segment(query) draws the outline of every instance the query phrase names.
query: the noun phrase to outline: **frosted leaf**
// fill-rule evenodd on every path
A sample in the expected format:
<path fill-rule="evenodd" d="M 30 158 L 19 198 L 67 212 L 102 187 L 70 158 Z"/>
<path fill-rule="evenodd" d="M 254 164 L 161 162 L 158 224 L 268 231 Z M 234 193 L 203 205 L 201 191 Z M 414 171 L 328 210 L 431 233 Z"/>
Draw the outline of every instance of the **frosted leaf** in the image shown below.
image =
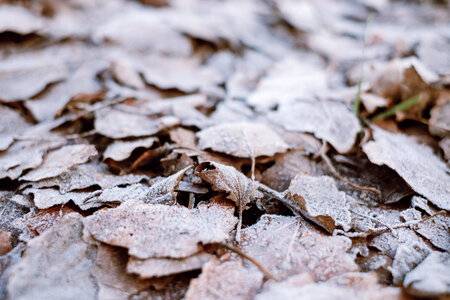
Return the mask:
<path fill-rule="evenodd" d="M 442 296 L 444 297 L 450 293 L 450 275 L 448 271 L 450 267 L 450 256 L 448 252 L 441 253 L 434 251 L 428 255 L 426 259 L 413 270 L 406 275 L 403 284 L 404 287 L 408 293 L 417 297 L 433 297 Z"/>
<path fill-rule="evenodd" d="M 8 283 L 8 291 L 11 298 L 16 299 L 48 299 L 52 298 L 65 299 L 73 298 L 96 299 L 97 285 L 91 274 L 94 264 L 97 247 L 86 244 L 82 239 L 82 217 L 78 214 L 74 213 L 65 216 L 52 227 L 41 235 L 28 242 L 27 248 L 20 260 L 12 269 Z"/>
<path fill-rule="evenodd" d="M 95 121 L 94 125 L 96 130 L 103 135 L 115 139 L 130 137 L 134 137 L 149 136 L 155 134 L 167 126 L 164 123 L 164 118 L 158 119 L 153 119 L 144 115 L 125 112 L 110 108 L 103 108 L 105 109 L 98 110 L 95 115 Z M 169 125 L 175 125 L 175 123 Z"/>
<path fill-rule="evenodd" d="M 235 256 L 231 256 L 227 261 L 226 257 L 224 260 L 214 259 L 204 265 L 202 269 L 202 272 L 198 278 L 192 280 L 185 296 L 185 300 L 194 300 L 198 299 L 213 300 L 220 298 L 227 299 L 234 299 L 239 300 L 252 299 L 262 284 L 264 275 L 254 267 L 246 267 L 244 262 L 239 258 Z"/>
<path fill-rule="evenodd" d="M 19 6 L 7 5 L 3 5 L 0 9 L 0 33 L 9 31 L 24 35 L 35 33 L 41 30 L 45 25 L 44 19 L 37 16 L 33 14 L 23 7 Z"/>
<path fill-rule="evenodd" d="M 65 146 L 57 150 L 50 152 L 45 158 L 42 165 L 21 177 L 21 180 L 31 181 L 35 181 L 60 175 L 62 173 L 67 171 L 73 166 L 87 162 L 90 157 L 97 155 L 97 151 L 94 145 L 81 144 L 79 145 L 75 145 Z"/>
<path fill-rule="evenodd" d="M 223 75 L 213 68 L 206 65 L 201 65 L 200 59 L 194 58 L 170 58 L 163 56 L 153 56 L 146 60 L 139 62 L 140 70 L 142 73 L 146 82 L 154 85 L 162 89 L 177 89 L 187 93 L 190 93 L 220 84 L 224 81 Z M 172 71 L 176 69 L 176 73 Z"/>
<path fill-rule="evenodd" d="M 406 274 L 416 267 L 420 263 L 425 259 L 430 252 L 429 248 L 424 246 L 419 243 L 409 243 L 405 244 L 398 245 L 392 264 L 392 266 L 388 268 L 392 275 L 394 284 L 400 284 L 403 280 Z"/>
<path fill-rule="evenodd" d="M 34 188 L 53 187 L 57 186 L 61 193 L 88 188 L 97 185 L 104 189 L 112 188 L 119 185 L 132 184 L 138 183 L 144 180 L 148 179 L 148 177 L 144 175 L 136 175 L 132 174 L 117 176 L 119 175 L 114 175 L 109 172 L 104 164 L 103 165 L 95 162 L 78 165 L 73 167 L 69 170 L 55 177 L 43 179 L 31 184 Z M 25 183 L 26 187 L 31 183 Z"/>
<path fill-rule="evenodd" d="M 353 260 L 353 256 L 347 252 L 351 246 L 351 240 L 342 236 L 328 236 L 310 225 L 305 221 L 299 218 L 273 215 L 263 215 L 260 219 L 258 223 L 242 230 L 242 250 L 251 257 L 260 262 L 267 268 L 274 273 L 277 279 L 283 279 L 291 275 L 306 272 L 310 272 L 315 280 L 325 280 L 342 273 L 348 272 L 357 271 L 357 267 Z"/>
<path fill-rule="evenodd" d="M 188 166 L 174 174 L 155 183 L 151 187 L 147 195 L 146 203 L 157 204 L 162 204 L 173 203 L 176 197 L 176 193 L 175 191 L 186 172 L 192 168 L 192 166 Z"/>
<path fill-rule="evenodd" d="M 401 289 L 392 287 L 384 287 L 378 283 L 377 276 L 372 273 L 347 273 L 342 275 L 334 277 L 328 281 L 315 283 L 308 282 L 308 274 L 301 274 L 290 278 L 282 282 L 268 282 L 261 293 L 256 296 L 255 300 L 301 299 L 328 300 L 326 299 L 348 300 L 371 299 L 403 299 Z"/>
<path fill-rule="evenodd" d="M 127 49 L 138 52 L 169 54 L 182 57 L 187 56 L 191 53 L 192 47 L 188 39 L 165 24 L 163 19 L 163 15 L 150 10 L 129 9 L 118 14 L 111 15 L 108 20 L 96 28 L 93 33 L 93 38 L 98 44 L 107 41 L 119 45 Z M 163 42 L 155 42 L 156 41 L 165 41 Z"/>
<path fill-rule="evenodd" d="M 0 299 L 7 299 L 7 281 L 11 271 L 16 263 L 20 260 L 22 252 L 25 248 L 25 244 L 21 243 L 13 249 L 8 254 L 0 256 Z"/>
<path fill-rule="evenodd" d="M 302 132 L 308 132 L 312 133 L 318 138 L 323 139 L 330 143 L 338 152 L 343 153 L 349 152 L 353 147 L 358 133 L 361 129 L 359 122 L 355 115 L 350 111 L 344 103 L 333 101 L 305 100 L 299 100 L 297 102 L 280 106 L 277 111 L 269 114 L 270 119 L 275 123 L 281 125 L 287 130 Z"/>
<path fill-rule="evenodd" d="M 28 99 L 42 91 L 48 84 L 63 80 L 67 77 L 69 71 L 67 66 L 59 60 L 50 60 L 50 58 L 40 53 L 36 53 L 33 55 L 21 57 L 20 56 L 11 58 L 4 62 L 3 61 L 0 67 L 0 99 L 8 102 Z M 0 7 L 0 13 L 2 11 Z"/>
<path fill-rule="evenodd" d="M 277 153 L 285 152 L 289 147 L 276 133 L 265 124 L 245 122 L 237 122 L 235 123 L 226 123 L 205 129 L 197 133 L 199 140 L 198 145 L 200 149 L 211 149 L 214 151 L 225 153 L 233 156 L 247 158 L 262 156 L 272 156 Z"/>
<path fill-rule="evenodd" d="M 250 179 L 233 167 L 220 164 L 216 162 L 202 162 L 196 169 L 196 174 L 204 181 L 212 185 L 212 189 L 215 191 L 223 192 L 227 193 L 227 198 L 233 201 L 238 206 L 244 208 L 250 202 L 262 197 L 261 193 L 255 190 L 251 190 L 252 183 Z"/>
<path fill-rule="evenodd" d="M 0 106 L 0 114 L 1 118 L 0 129 L 0 151 L 6 150 L 13 142 L 15 137 L 20 135 L 20 133 L 30 126 L 20 114 L 16 111 L 6 106 Z"/>
<path fill-rule="evenodd" d="M 424 237 L 430 241 L 433 245 L 443 250 L 448 251 L 450 250 L 450 238 L 449 234 L 450 222 L 450 218 L 445 215 L 437 215 L 416 225 L 415 230 L 418 234 Z"/>
<path fill-rule="evenodd" d="M 101 210 L 85 219 L 85 225 L 89 233 L 97 240 L 112 245 L 128 248 L 130 255 L 143 259 L 154 257 L 165 257 L 180 258 L 192 255 L 199 251 L 199 244 L 223 242 L 228 239 L 237 222 L 232 208 L 213 204 L 207 205 L 200 205 L 195 209 L 188 209 L 184 207 L 155 204 L 148 204 L 138 201 L 131 200 L 124 203 L 115 209 Z"/>
<path fill-rule="evenodd" d="M 28 188 L 23 191 L 23 194 L 28 195 L 33 195 L 33 202 L 37 208 L 42 209 L 49 208 L 56 205 L 65 204 L 71 201 L 78 205 L 82 204 L 92 193 L 86 192 L 69 192 L 62 194 L 57 190 L 50 188 L 37 189 L 33 188 Z"/>
<path fill-rule="evenodd" d="M 450 137 L 450 96 L 447 95 L 446 103 L 441 105 L 437 105 L 431 109 L 430 114 L 431 116 L 429 122 L 429 130 L 431 134 L 443 137 Z"/>
<path fill-rule="evenodd" d="M 108 299 L 127 300 L 129 296 L 149 286 L 150 282 L 138 278 L 126 272 L 128 256 L 125 249 L 117 248 L 102 244 L 99 244 L 94 267 L 92 271 L 93 276 L 97 279 L 99 287 L 98 294 L 98 299 Z"/>
<path fill-rule="evenodd" d="M 424 196 L 431 202 L 440 208 L 450 210 L 450 178 L 447 166 L 438 157 L 434 155 L 431 149 L 427 146 L 418 144 L 410 140 L 405 135 L 392 133 L 383 130 L 377 127 L 373 127 L 374 140 L 363 145 L 363 150 L 367 155 L 370 161 L 378 165 L 386 165 L 393 169 L 418 193 Z"/>
<path fill-rule="evenodd" d="M 305 55 L 301 56 L 290 56 L 277 63 L 268 71 L 267 75 L 260 80 L 255 90 L 247 97 L 247 103 L 258 108 L 268 109 L 276 105 L 283 105 L 291 106 L 294 101 L 300 99 L 310 99 L 316 96 L 318 93 L 327 89 L 327 75 L 323 66 L 323 62 L 318 55 Z M 301 117 L 297 117 L 298 122 L 302 124 Z M 307 114 L 311 112 L 304 112 Z"/>
<path fill-rule="evenodd" d="M 297 174 L 306 174 L 312 176 L 324 175 L 326 168 L 322 163 L 319 163 L 307 157 L 304 153 L 298 152 L 290 152 L 277 159 L 274 165 L 267 169 L 262 175 L 261 182 L 280 192 L 285 191 L 289 186 L 292 179 L 294 179 Z"/>
<path fill-rule="evenodd" d="M 117 141 L 108 146 L 103 154 L 103 159 L 111 159 L 117 161 L 122 161 L 130 157 L 133 151 L 138 148 L 150 148 L 154 143 L 158 141 L 158 139 L 154 137 L 148 137 L 150 138 L 141 139 L 130 141 Z"/>
<path fill-rule="evenodd" d="M 215 256 L 204 252 L 200 252 L 188 257 L 178 259 L 170 258 L 151 258 L 143 260 L 138 258 L 130 257 L 127 266 L 127 272 L 137 274 L 142 278 L 160 277 L 194 270 L 199 269 Z"/>
<path fill-rule="evenodd" d="M 38 167 L 42 163 L 44 154 L 49 150 L 60 146 L 64 143 L 60 141 L 50 142 L 19 141 L 17 141 L 10 146 L 7 151 L 0 153 L 0 178 L 6 178 L 15 179 L 19 178 L 24 171 L 30 169 Z"/>
<path fill-rule="evenodd" d="M 442 150 L 444 154 L 444 158 L 448 161 L 446 162 L 450 161 L 450 137 L 447 137 L 443 139 L 439 142 L 439 145 Z"/>
<path fill-rule="evenodd" d="M 286 197 L 306 216 L 329 232 L 332 233 L 337 226 L 341 227 L 346 231 L 350 228 L 351 216 L 348 205 L 348 196 L 344 192 L 340 192 L 337 188 L 333 178 L 326 176 L 315 177 L 306 175 L 298 175 L 292 180 L 287 192 Z"/>

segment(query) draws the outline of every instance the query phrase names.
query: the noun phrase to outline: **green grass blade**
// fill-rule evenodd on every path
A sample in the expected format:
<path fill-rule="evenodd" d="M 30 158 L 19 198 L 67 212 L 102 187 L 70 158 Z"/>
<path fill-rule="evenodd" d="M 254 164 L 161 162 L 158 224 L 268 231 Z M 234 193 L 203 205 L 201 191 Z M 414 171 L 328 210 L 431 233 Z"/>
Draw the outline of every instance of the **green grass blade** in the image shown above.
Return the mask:
<path fill-rule="evenodd" d="M 371 119 L 371 121 L 381 120 L 390 117 L 394 115 L 398 112 L 405 110 L 420 102 L 421 100 L 420 96 L 416 96 L 418 97 L 415 97 L 399 103 L 386 111 L 378 114 Z"/>

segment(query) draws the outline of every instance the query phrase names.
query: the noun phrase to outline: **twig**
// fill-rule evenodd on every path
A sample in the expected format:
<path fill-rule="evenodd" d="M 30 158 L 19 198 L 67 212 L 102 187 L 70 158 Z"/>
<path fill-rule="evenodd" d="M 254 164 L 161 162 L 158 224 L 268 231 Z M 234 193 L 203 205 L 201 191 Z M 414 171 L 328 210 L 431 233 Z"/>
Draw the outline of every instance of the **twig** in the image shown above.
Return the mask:
<path fill-rule="evenodd" d="M 236 247 L 222 243 L 220 245 L 229 250 L 248 260 L 254 264 L 260 271 L 264 273 L 266 277 L 273 280 L 278 281 L 275 275 L 269 270 L 256 260 L 255 259 L 251 257 L 240 249 Z"/>
<path fill-rule="evenodd" d="M 326 151 L 327 150 L 323 151 L 324 147 L 326 148 L 327 148 L 327 143 L 328 142 L 324 141 L 324 146 L 319 152 L 318 154 L 328 166 L 332 174 L 339 179 L 356 188 L 362 190 L 373 192 L 379 195 L 382 193 L 377 189 L 373 187 L 368 187 L 359 185 L 352 182 L 338 173 L 336 169 L 334 167 L 331 161 L 327 155 L 326 156 Z"/>

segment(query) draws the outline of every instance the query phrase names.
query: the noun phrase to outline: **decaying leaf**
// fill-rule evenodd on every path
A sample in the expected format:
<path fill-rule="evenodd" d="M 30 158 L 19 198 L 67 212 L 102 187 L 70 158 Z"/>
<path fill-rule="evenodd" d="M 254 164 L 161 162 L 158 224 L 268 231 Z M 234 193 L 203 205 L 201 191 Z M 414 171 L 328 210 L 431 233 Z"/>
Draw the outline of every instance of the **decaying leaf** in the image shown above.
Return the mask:
<path fill-rule="evenodd" d="M 0 124 L 0 151 L 6 150 L 13 142 L 15 137 L 20 136 L 20 133 L 30 126 L 27 123 L 18 112 L 6 106 L 0 106 L 0 113 L 2 120 Z"/>
<path fill-rule="evenodd" d="M 262 197 L 262 195 L 259 191 L 251 190 L 251 180 L 243 174 L 238 171 L 233 167 L 224 165 L 214 162 L 203 162 L 196 168 L 196 172 L 199 177 L 208 183 L 212 185 L 213 190 L 227 193 L 229 199 L 236 203 L 236 205 L 244 207 L 250 202 Z"/>
<path fill-rule="evenodd" d="M 64 143 L 60 141 L 45 142 L 29 141 L 18 141 L 11 145 L 8 150 L 0 154 L 0 178 L 5 178 L 16 179 L 20 177 L 25 170 L 36 168 L 42 163 L 45 152 L 51 149 L 62 145 Z"/>
<path fill-rule="evenodd" d="M 156 204 L 171 203 L 175 200 L 175 191 L 186 172 L 192 168 L 192 165 L 185 168 L 170 176 L 169 177 L 155 183 L 151 187 L 147 195 L 146 203 Z"/>
<path fill-rule="evenodd" d="M 25 175 L 21 177 L 21 180 L 32 181 L 36 181 L 57 176 L 68 170 L 75 165 L 84 163 L 88 161 L 90 157 L 97 155 L 97 151 L 94 145 L 81 144 L 79 145 L 75 145 L 65 146 L 57 150 L 50 152 L 45 158 L 42 164 L 37 168 L 29 172 Z"/>
<path fill-rule="evenodd" d="M 115 109 L 109 108 L 104 108 L 96 112 L 95 125 L 95 129 L 102 135 L 115 139 L 133 137 L 149 136 L 156 133 L 165 127 L 175 126 L 177 122 L 172 118 L 168 119 L 153 119 L 144 115 L 140 115 L 129 113 Z"/>
<path fill-rule="evenodd" d="M 315 280 L 326 280 L 336 275 L 357 270 L 357 266 L 354 262 L 351 254 L 347 253 L 351 246 L 351 242 L 348 238 L 340 236 L 328 236 L 310 225 L 304 219 L 293 217 L 288 217 L 273 215 L 263 215 L 256 224 L 242 230 L 242 250 L 251 257 L 260 262 L 267 268 L 274 273 L 278 280 L 284 279 L 291 275 L 297 274 L 305 272 L 310 272 Z"/>
<path fill-rule="evenodd" d="M 116 248 L 102 244 L 99 244 L 92 273 L 98 281 L 98 299 L 121 299 L 126 300 L 132 295 L 146 288 L 150 285 L 150 282 L 137 278 L 131 274 L 127 274 L 126 269 L 128 256 L 125 249 L 120 248 Z"/>
<path fill-rule="evenodd" d="M 197 134 L 199 141 L 198 145 L 200 149 L 211 149 L 214 151 L 225 153 L 234 156 L 248 158 L 262 156 L 271 156 L 277 153 L 285 152 L 288 148 L 285 142 L 273 131 L 266 124 L 261 124 L 245 122 L 238 122 L 236 123 L 227 123 L 207 128 L 201 131 Z"/>
<path fill-rule="evenodd" d="M 65 216 L 51 228 L 38 237 L 29 242 L 27 248 L 19 262 L 12 268 L 8 283 L 8 293 L 12 299 L 47 299 L 52 298 L 67 299 L 71 298 L 96 299 L 97 285 L 91 273 L 95 263 L 96 247 L 86 244 L 82 239 L 83 224 L 81 215 L 74 213 Z"/>
<path fill-rule="evenodd" d="M 100 164 L 96 162 L 87 163 L 74 166 L 67 171 L 55 177 L 43 179 L 33 183 L 31 183 L 31 186 L 35 188 L 57 187 L 62 194 L 70 191 L 86 189 L 94 186 L 98 186 L 103 189 L 109 189 L 121 185 L 136 184 L 149 178 L 147 176 L 130 174 L 120 176 L 111 174 L 107 169 L 105 165 Z M 25 186 L 29 186 L 30 183 L 26 183 Z"/>
<path fill-rule="evenodd" d="M 331 177 L 326 176 L 314 177 L 306 175 L 297 175 L 291 182 L 286 197 L 291 200 L 294 205 L 302 212 L 302 215 L 306 216 L 329 232 L 332 233 L 336 227 L 342 227 L 346 232 L 350 227 L 351 215 L 349 209 L 349 205 L 350 197 L 337 189 L 335 182 Z"/>
<path fill-rule="evenodd" d="M 384 287 L 378 284 L 376 274 L 354 273 L 347 273 L 336 277 L 324 282 L 313 283 L 310 274 L 302 274 L 291 277 L 285 281 L 279 283 L 271 282 L 266 284 L 264 290 L 254 298 L 260 300 L 293 299 L 350 299 L 354 300 L 363 299 L 403 299 L 402 293 L 399 288 L 389 287 Z"/>
<path fill-rule="evenodd" d="M 316 137 L 328 141 L 338 152 L 343 153 L 349 152 L 355 143 L 356 137 L 361 128 L 358 120 L 352 112 L 348 109 L 344 103 L 333 101 L 311 100 L 300 100 L 294 103 L 282 105 L 274 112 L 269 115 L 272 121 L 282 126 L 287 130 L 302 132 L 308 132 L 313 133 Z"/>
<path fill-rule="evenodd" d="M 418 297 L 432 297 L 448 295 L 450 292 L 450 276 L 448 272 L 450 265 L 450 257 L 448 252 L 441 253 L 434 251 L 428 255 L 426 259 L 413 270 L 407 274 L 403 282 L 403 285 L 406 289 L 408 293 Z"/>
<path fill-rule="evenodd" d="M 448 233 L 450 226 L 450 218 L 446 215 L 437 215 L 416 225 L 415 231 L 430 241 L 434 246 L 446 251 L 450 250 L 450 237 Z"/>
<path fill-rule="evenodd" d="M 447 166 L 433 153 L 431 149 L 424 145 L 420 145 L 410 140 L 405 136 L 401 134 L 390 133 L 379 128 L 373 127 L 374 140 L 363 145 L 363 150 L 367 155 L 371 162 L 380 165 L 385 164 L 394 170 L 418 193 L 424 196 L 435 205 L 443 209 L 450 209 L 450 178 Z"/>
<path fill-rule="evenodd" d="M 186 295 L 186 300 L 203 299 L 216 299 L 220 298 L 233 299 L 252 299 L 261 286 L 263 279 L 263 274 L 256 269 L 256 267 L 250 268 L 245 267 L 245 262 L 233 255 L 231 258 L 222 260 L 214 259 L 204 265 L 200 276 L 192 281 Z"/>
<path fill-rule="evenodd" d="M 223 242 L 228 239 L 237 221 L 233 214 L 233 208 L 213 204 L 207 205 L 200 205 L 195 209 L 190 210 L 184 207 L 155 204 L 148 204 L 138 201 L 129 200 L 115 209 L 101 210 L 86 218 L 85 225 L 88 232 L 97 240 L 108 244 L 127 248 L 130 255 L 143 259 L 154 257 L 166 257 L 181 258 L 195 254 L 199 251 L 199 243 L 208 243 Z"/>
<path fill-rule="evenodd" d="M 178 259 L 170 258 L 151 258 L 143 260 L 138 258 L 130 257 L 127 266 L 127 272 L 131 273 L 138 274 L 140 278 L 144 278 L 159 277 L 181 273 L 198 269 L 201 269 L 204 264 L 214 258 L 215 256 L 204 252 L 200 252 L 190 256 Z"/>
<path fill-rule="evenodd" d="M 150 148 L 158 139 L 154 137 L 150 137 L 148 138 L 140 139 L 132 141 L 117 141 L 108 146 L 103 154 L 103 159 L 111 159 L 117 161 L 122 161 L 130 157 L 133 151 L 138 148 Z"/>

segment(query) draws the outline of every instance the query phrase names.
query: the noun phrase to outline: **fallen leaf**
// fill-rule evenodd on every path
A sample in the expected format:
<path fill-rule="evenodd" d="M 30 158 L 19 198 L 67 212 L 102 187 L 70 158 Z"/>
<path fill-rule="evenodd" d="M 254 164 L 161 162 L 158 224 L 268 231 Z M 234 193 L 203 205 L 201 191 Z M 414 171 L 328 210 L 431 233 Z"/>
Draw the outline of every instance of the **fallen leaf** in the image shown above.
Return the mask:
<path fill-rule="evenodd" d="M 81 215 L 73 213 L 64 217 L 48 230 L 38 237 L 28 242 L 27 248 L 20 260 L 12 269 L 9 277 L 7 289 L 10 297 L 14 299 L 46 299 L 54 297 L 62 299 L 69 297 L 89 299 L 95 299 L 97 292 L 97 284 L 92 277 L 92 270 L 94 266 L 96 251 L 96 247 L 86 244 L 82 239 L 83 224 Z"/>
<path fill-rule="evenodd" d="M 270 118 L 273 122 L 282 126 L 287 130 L 302 132 L 308 132 L 313 133 L 316 137 L 328 141 L 339 153 L 347 153 L 353 148 L 357 135 L 361 128 L 358 120 L 352 112 L 348 109 L 344 103 L 334 101 L 310 100 L 302 100 L 291 104 L 281 105 L 276 112 L 269 114 Z"/>
<path fill-rule="evenodd" d="M 450 261 L 448 252 L 441 253 L 434 251 L 429 254 L 425 260 L 405 276 L 403 283 L 403 285 L 408 293 L 417 297 L 436 297 L 441 296 L 446 297 L 450 292 L 450 277 L 447 271 L 450 266 Z"/>
<path fill-rule="evenodd" d="M 272 156 L 277 153 L 285 152 L 288 148 L 285 142 L 273 131 L 266 124 L 261 124 L 245 122 L 240 122 L 236 123 L 227 123 L 207 128 L 197 133 L 199 140 L 198 144 L 199 148 L 203 150 L 207 149 L 228 154 L 234 156 L 248 158 L 262 156 Z"/>
<path fill-rule="evenodd" d="M 140 278 L 144 278 L 159 277 L 181 273 L 198 269 L 201 269 L 203 265 L 212 259 L 215 256 L 204 252 L 200 252 L 190 256 L 178 259 L 170 258 L 151 258 L 143 260 L 138 258 L 130 257 L 127 266 L 127 272 L 131 273 L 138 274 Z"/>
<path fill-rule="evenodd" d="M 86 218 L 85 225 L 88 232 L 97 240 L 108 244 L 127 248 L 130 255 L 143 259 L 154 257 L 164 257 L 181 258 L 195 254 L 200 250 L 198 244 L 223 242 L 228 239 L 237 221 L 233 214 L 233 208 L 216 205 L 200 205 L 195 209 L 190 210 L 184 207 L 155 204 L 148 204 L 138 201 L 129 200 L 115 209 L 101 210 Z"/>
<path fill-rule="evenodd" d="M 450 176 L 447 174 L 448 170 L 444 162 L 434 155 L 431 149 L 426 146 L 417 144 L 411 141 L 405 136 L 401 134 L 390 133 L 379 128 L 373 127 L 374 140 L 363 145 L 363 149 L 372 163 L 379 165 L 385 164 L 394 170 L 418 193 L 424 196 L 431 202 L 440 208 L 448 210 L 450 207 Z"/>
<path fill-rule="evenodd" d="M 286 196 L 301 213 L 326 230 L 331 233 L 338 227 L 343 228 L 345 232 L 350 229 L 351 215 L 349 209 L 349 201 L 353 201 L 345 193 L 338 190 L 333 178 L 326 176 L 315 177 L 307 175 L 298 175 L 292 180 L 286 195 Z"/>
<path fill-rule="evenodd" d="M 202 299 L 216 299 L 220 298 L 233 299 L 252 299 L 261 286 L 263 279 L 263 274 L 255 268 L 251 269 L 247 268 L 242 260 L 236 257 L 233 257 L 229 260 L 222 261 L 218 259 L 214 259 L 204 265 L 202 269 L 202 272 L 198 278 L 193 279 L 185 296 L 187 300 Z"/>
<path fill-rule="evenodd" d="M 117 141 L 108 146 L 103 154 L 103 159 L 111 159 L 117 161 L 122 161 L 130 157 L 133 151 L 138 148 L 149 148 L 159 140 L 154 137 L 148 137 L 150 138 L 139 139 L 131 141 Z"/>
<path fill-rule="evenodd" d="M 29 172 L 20 178 L 21 180 L 32 181 L 36 181 L 57 176 L 65 172 L 75 165 L 84 163 L 88 161 L 90 157 L 97 155 L 97 151 L 94 145 L 81 144 L 77 145 L 64 146 L 61 148 L 50 152 L 44 159 L 43 163 L 37 168 Z"/>
<path fill-rule="evenodd" d="M 20 136 L 20 134 L 24 131 L 30 126 L 18 112 L 6 106 L 0 105 L 0 114 L 2 117 L 2 123 L 0 123 L 0 151 L 6 150 L 13 142 L 15 138 Z"/>
<path fill-rule="evenodd" d="M 11 5 L 7 5 L 3 4 L 0 9 L 0 33 L 9 31 L 24 35 L 36 33 L 42 29 L 45 25 L 45 20 L 33 14 L 22 6 Z"/>

